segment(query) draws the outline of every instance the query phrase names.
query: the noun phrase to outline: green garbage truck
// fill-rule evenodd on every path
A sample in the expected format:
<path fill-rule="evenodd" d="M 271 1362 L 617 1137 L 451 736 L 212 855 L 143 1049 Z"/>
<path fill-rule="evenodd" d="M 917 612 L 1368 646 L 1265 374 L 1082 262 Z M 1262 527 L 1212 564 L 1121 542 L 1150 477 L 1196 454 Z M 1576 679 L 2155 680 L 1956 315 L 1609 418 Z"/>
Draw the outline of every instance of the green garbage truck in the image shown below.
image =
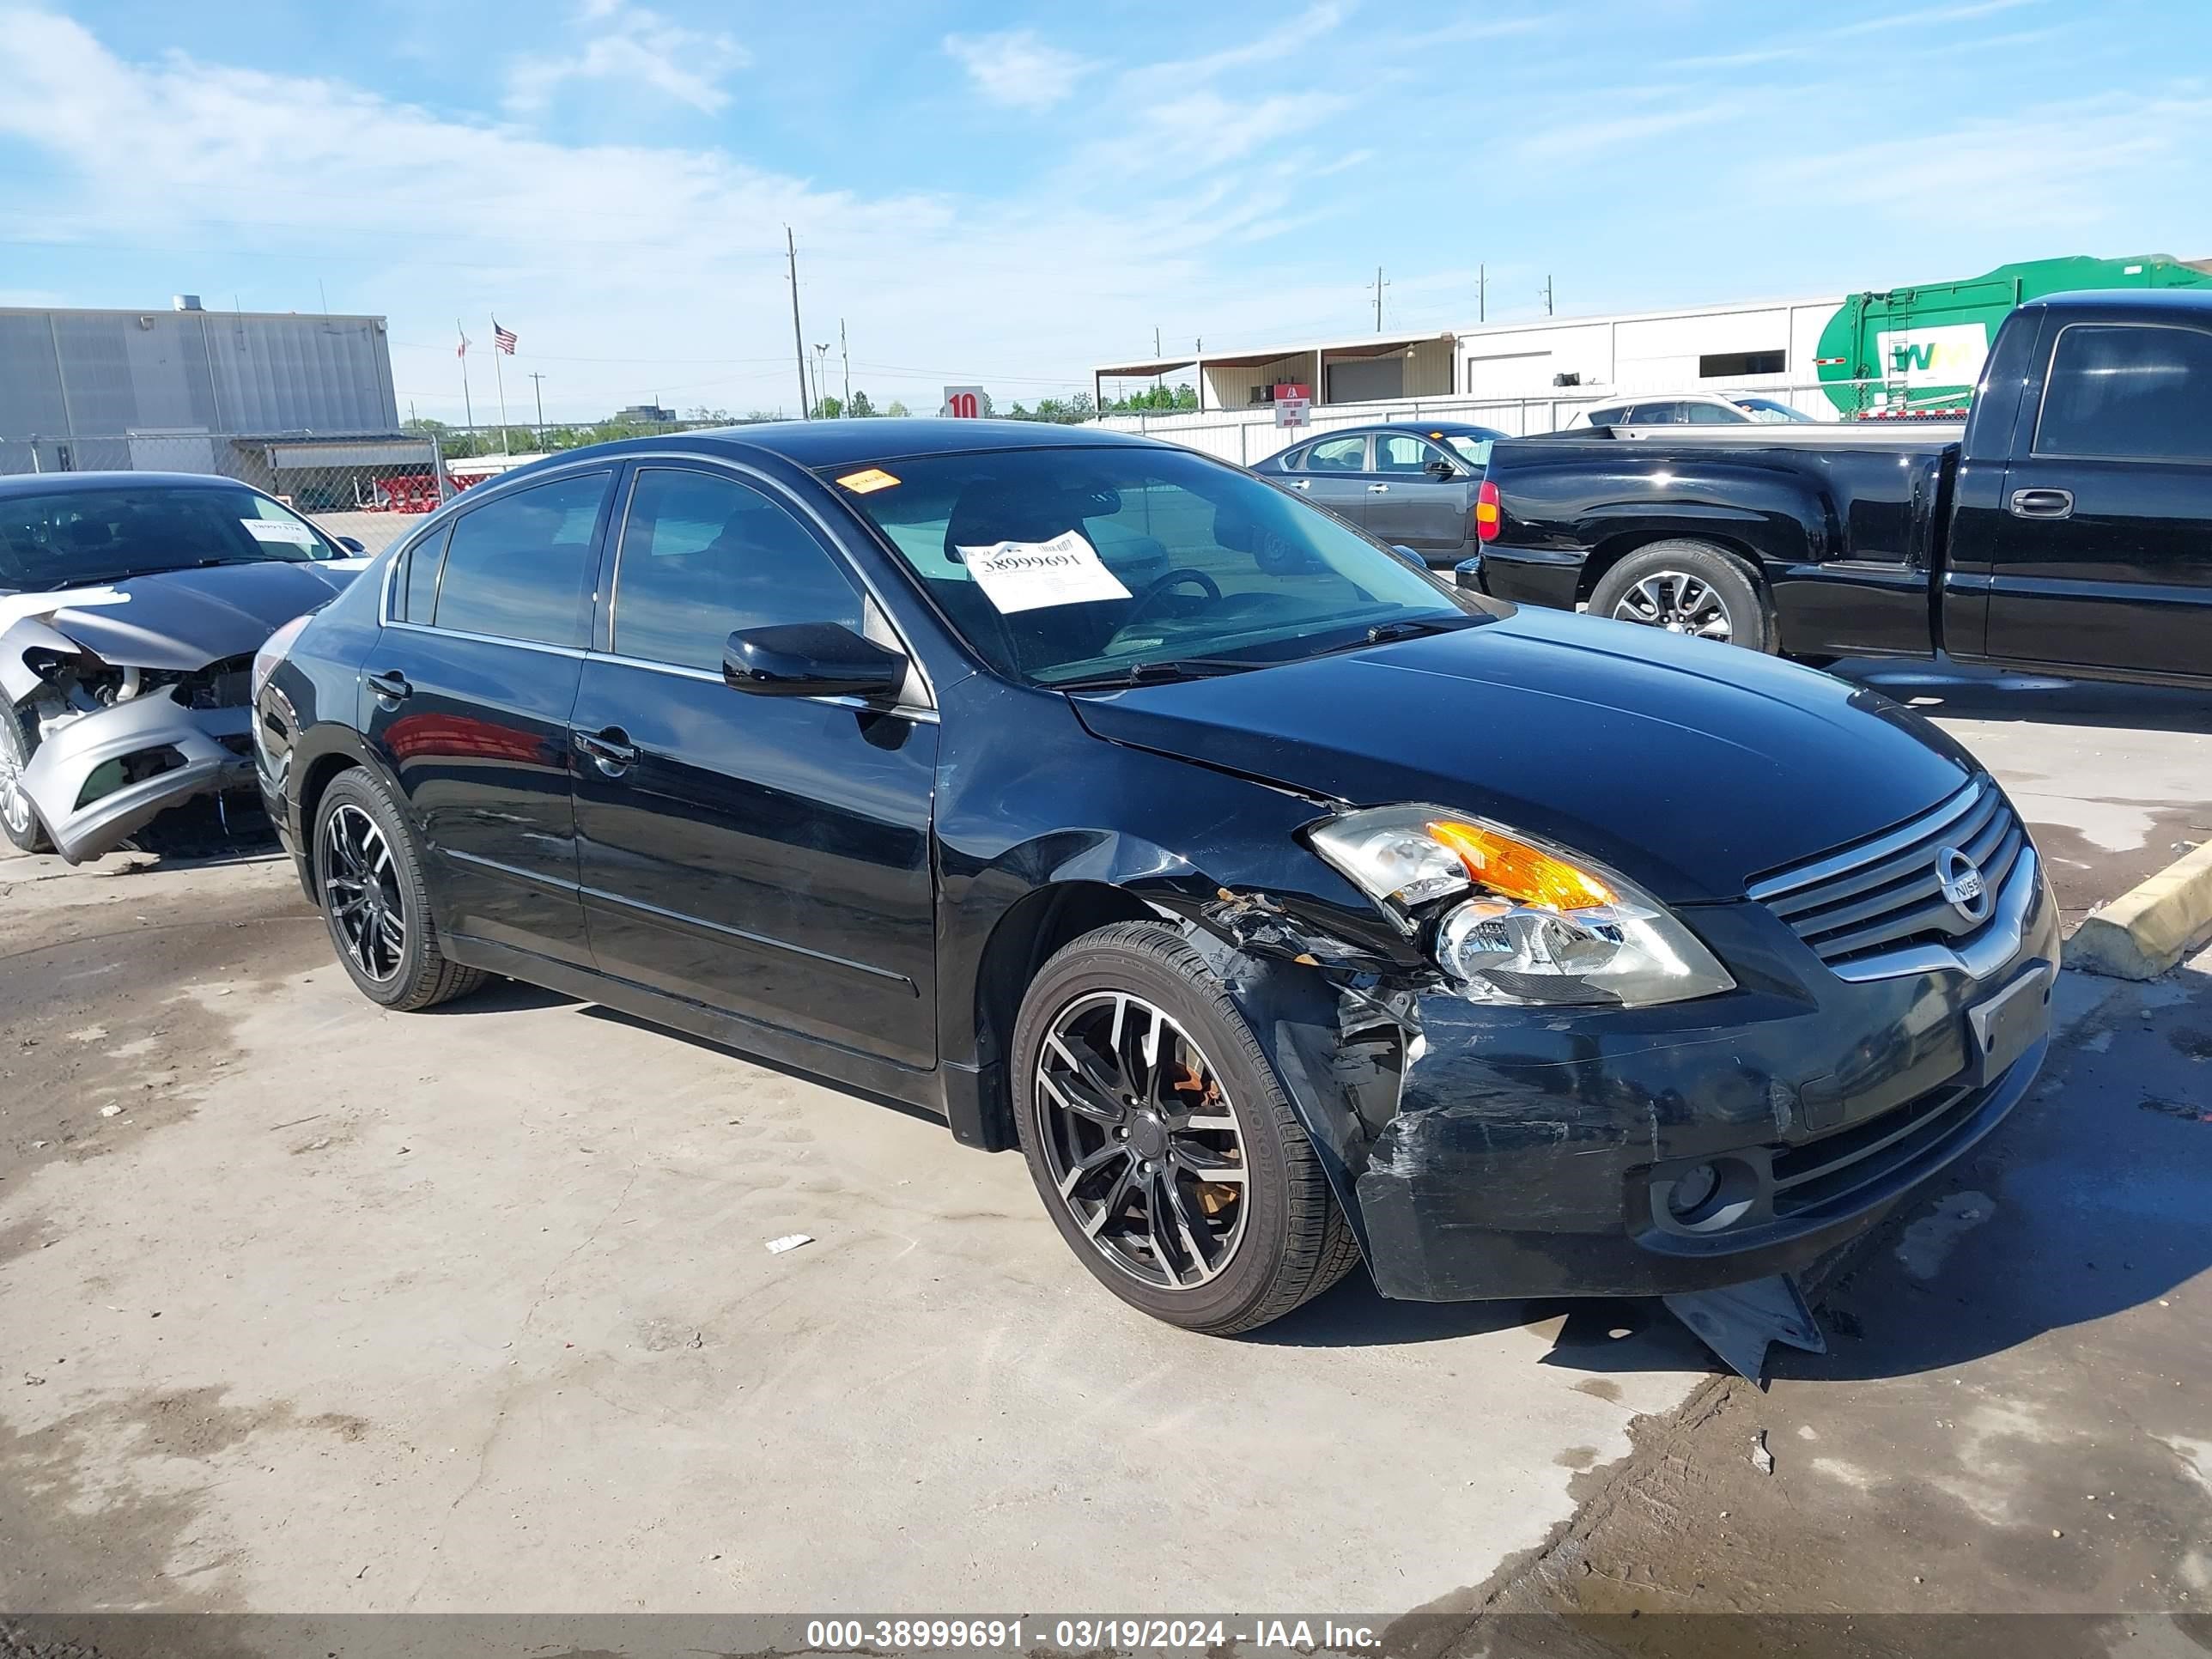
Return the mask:
<path fill-rule="evenodd" d="M 1998 325 L 2010 311 L 2025 301 L 2069 290 L 2159 288 L 2212 288 L 2212 260 L 2181 261 L 2163 254 L 2121 258 L 2068 257 L 2004 264 L 1978 277 L 1852 295 L 1829 319 L 1816 348 L 1814 368 L 1842 419 L 1963 420 Z"/>

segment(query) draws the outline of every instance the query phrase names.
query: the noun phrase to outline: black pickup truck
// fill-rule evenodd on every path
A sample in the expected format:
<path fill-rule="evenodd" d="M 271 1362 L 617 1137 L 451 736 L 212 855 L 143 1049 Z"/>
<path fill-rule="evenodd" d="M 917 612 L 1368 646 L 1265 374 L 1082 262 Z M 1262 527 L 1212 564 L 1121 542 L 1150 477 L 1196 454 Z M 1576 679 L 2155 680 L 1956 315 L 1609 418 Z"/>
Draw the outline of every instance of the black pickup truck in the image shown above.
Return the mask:
<path fill-rule="evenodd" d="M 1477 517 L 1481 551 L 1460 567 L 1460 580 L 1500 598 L 1590 612 L 1816 660 L 1855 654 L 1930 655 L 2104 678 L 2212 684 L 2212 292 L 2147 291 L 2054 295 L 2012 311 L 1995 339 L 1961 441 L 1852 430 L 1808 441 L 1802 427 L 1638 441 L 1603 434 L 1501 441 L 1492 448 Z"/>

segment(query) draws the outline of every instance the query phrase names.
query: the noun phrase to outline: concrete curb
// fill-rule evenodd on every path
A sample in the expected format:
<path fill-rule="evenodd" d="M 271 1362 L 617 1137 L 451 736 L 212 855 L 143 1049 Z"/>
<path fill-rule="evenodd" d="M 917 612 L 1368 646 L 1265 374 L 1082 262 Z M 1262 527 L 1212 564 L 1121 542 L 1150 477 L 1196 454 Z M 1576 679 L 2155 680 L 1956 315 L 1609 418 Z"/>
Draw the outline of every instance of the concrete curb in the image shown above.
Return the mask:
<path fill-rule="evenodd" d="M 2176 966 L 2195 944 L 2212 932 L 2212 842 L 2206 842 L 2086 919 L 2063 945 L 2064 966 L 2109 976 L 2140 981 L 2155 978 Z"/>

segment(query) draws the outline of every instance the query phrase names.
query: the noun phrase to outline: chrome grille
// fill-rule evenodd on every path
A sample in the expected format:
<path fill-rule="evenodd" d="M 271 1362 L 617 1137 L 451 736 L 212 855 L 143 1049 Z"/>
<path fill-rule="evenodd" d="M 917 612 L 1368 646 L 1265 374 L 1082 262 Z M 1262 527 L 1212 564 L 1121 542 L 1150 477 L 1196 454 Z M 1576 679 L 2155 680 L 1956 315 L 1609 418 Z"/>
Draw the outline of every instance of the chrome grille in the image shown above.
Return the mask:
<path fill-rule="evenodd" d="M 1917 942 L 1957 943 L 1984 930 L 2027 842 L 2024 828 L 1996 786 L 1984 776 L 1972 781 L 1938 806 L 1898 828 L 1755 881 L 1747 888 L 1750 897 L 1767 906 L 1830 966 L 1850 963 Z M 1978 867 L 1992 902 L 1982 920 L 1972 920 L 1948 901 L 1937 879 L 1936 856 L 1946 847 L 1961 852 Z"/>

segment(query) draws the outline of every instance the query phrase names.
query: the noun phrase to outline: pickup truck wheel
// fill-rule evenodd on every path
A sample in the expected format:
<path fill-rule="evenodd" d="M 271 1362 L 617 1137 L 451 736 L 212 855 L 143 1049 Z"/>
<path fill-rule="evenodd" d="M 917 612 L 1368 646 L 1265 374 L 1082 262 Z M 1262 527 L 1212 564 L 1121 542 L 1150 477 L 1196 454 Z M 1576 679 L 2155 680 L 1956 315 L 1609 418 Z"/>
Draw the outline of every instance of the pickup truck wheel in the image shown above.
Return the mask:
<path fill-rule="evenodd" d="M 1249 1025 L 1204 959 L 1172 930 L 1154 923 L 1124 923 L 1097 929 L 1071 942 L 1044 965 L 1023 1000 L 1013 1041 L 1016 1129 L 1035 1183 L 1051 1218 L 1084 1266 L 1119 1297 L 1154 1317 L 1186 1328 L 1223 1336 L 1253 1329 L 1288 1312 L 1338 1280 L 1358 1261 L 1357 1243 L 1334 1200 L 1317 1156 Z"/>
<path fill-rule="evenodd" d="M 1776 649 L 1776 631 L 1752 570 L 1734 556 L 1706 543 L 1672 538 L 1644 547 L 1617 563 L 1597 581 L 1588 605 L 1591 614 L 1735 645 L 1770 654 Z"/>

